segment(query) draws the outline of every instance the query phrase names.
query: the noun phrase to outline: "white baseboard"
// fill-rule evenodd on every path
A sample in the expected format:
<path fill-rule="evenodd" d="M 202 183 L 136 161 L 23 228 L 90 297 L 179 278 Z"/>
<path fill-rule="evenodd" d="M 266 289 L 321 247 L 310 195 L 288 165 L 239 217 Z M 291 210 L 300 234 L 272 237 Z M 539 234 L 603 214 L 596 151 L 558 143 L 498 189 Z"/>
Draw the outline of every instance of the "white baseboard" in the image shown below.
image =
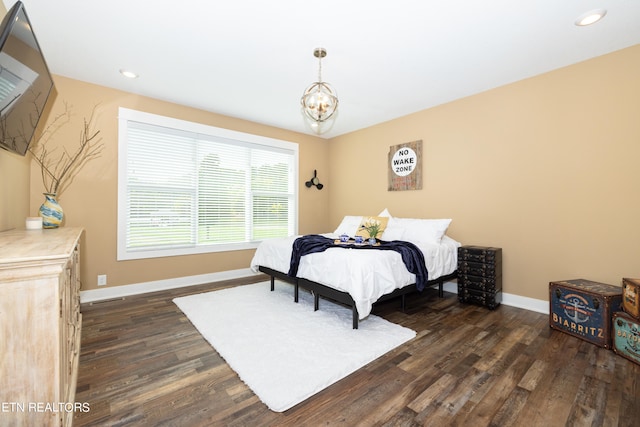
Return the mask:
<path fill-rule="evenodd" d="M 504 293 L 503 291 L 503 299 L 502 304 L 519 308 L 525 309 L 536 312 L 548 315 L 549 313 L 549 302 L 544 300 L 540 300 L 527 297 L 519 296 L 519 295 Z"/>
<path fill-rule="evenodd" d="M 233 279 L 253 276 L 261 273 L 254 273 L 250 268 L 191 276 L 112 287 L 108 288 L 83 291 L 80 292 L 81 303 L 87 303 L 115 299 L 135 295 L 183 287 L 191 286 Z M 549 305 L 548 301 L 540 300 L 503 292 L 503 297 L 502 304 L 545 314 L 549 314 Z M 443 289 L 447 292 L 457 294 L 457 282 L 450 281 L 444 283 Z"/>
<path fill-rule="evenodd" d="M 120 298 L 135 295 L 177 288 L 197 285 L 233 279 L 253 276 L 261 273 L 254 273 L 250 268 L 206 274 L 190 276 L 163 280 L 146 282 L 135 284 L 83 291 L 80 292 L 80 297 L 81 303 L 94 302 Z"/>
<path fill-rule="evenodd" d="M 452 293 L 457 294 L 457 282 L 447 281 L 449 282 L 445 282 L 443 286 L 444 291 Z"/>
<path fill-rule="evenodd" d="M 502 304 L 545 314 L 549 315 L 549 302 L 545 301 L 502 292 Z M 457 294 L 457 282 L 445 282 L 443 287 L 445 291 Z"/>

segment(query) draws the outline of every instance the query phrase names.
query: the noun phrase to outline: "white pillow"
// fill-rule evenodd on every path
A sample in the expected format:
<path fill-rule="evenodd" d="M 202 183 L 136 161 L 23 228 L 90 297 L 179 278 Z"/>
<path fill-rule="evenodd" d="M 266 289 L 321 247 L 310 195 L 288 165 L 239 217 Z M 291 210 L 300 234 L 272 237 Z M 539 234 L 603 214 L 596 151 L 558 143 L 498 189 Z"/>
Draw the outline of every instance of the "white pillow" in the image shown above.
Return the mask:
<path fill-rule="evenodd" d="M 382 235 L 381 239 L 385 241 L 404 240 L 404 230 L 403 226 L 399 223 L 397 218 L 389 217 L 387 225 Z M 378 216 L 383 216 L 382 214 Z"/>
<path fill-rule="evenodd" d="M 392 217 L 389 212 L 387 208 L 384 209 L 384 210 L 380 212 L 377 216 L 382 217 L 387 217 L 391 218 Z"/>
<path fill-rule="evenodd" d="M 351 237 L 355 236 L 355 235 L 359 228 L 361 222 L 364 216 L 345 216 L 342 221 L 333 233 L 340 235 L 345 234 Z"/>
<path fill-rule="evenodd" d="M 401 218 L 394 218 L 399 223 L 403 230 L 403 240 L 409 241 L 413 243 L 432 243 L 439 244 L 452 220 L 453 219 L 423 219 Z"/>

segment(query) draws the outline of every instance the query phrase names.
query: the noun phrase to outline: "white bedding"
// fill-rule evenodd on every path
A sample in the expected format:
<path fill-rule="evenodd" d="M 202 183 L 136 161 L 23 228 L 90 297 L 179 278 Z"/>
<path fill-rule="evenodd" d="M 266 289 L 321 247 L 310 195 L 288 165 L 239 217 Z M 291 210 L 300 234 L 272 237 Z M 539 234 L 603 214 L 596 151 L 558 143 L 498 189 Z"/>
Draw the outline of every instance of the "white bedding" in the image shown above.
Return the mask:
<path fill-rule="evenodd" d="M 382 250 L 366 250 L 339 248 L 330 248 L 323 252 L 308 254 L 301 258 L 297 276 L 349 293 L 355 302 L 359 317 L 363 319 L 370 314 L 373 303 L 383 295 L 390 293 L 399 288 L 415 283 L 416 276 L 407 270 L 399 252 Z M 457 266 L 457 248 L 462 244 L 444 235 L 440 244 L 430 243 L 414 243 L 422 251 L 429 276 L 427 280 L 434 280 L 442 276 L 454 272 Z M 260 244 L 251 262 L 251 269 L 257 273 L 259 266 L 267 267 L 286 274 L 289 270 L 293 243 L 298 236 L 265 240 Z M 332 238 L 338 238 L 338 234 L 328 233 L 322 235 Z"/>

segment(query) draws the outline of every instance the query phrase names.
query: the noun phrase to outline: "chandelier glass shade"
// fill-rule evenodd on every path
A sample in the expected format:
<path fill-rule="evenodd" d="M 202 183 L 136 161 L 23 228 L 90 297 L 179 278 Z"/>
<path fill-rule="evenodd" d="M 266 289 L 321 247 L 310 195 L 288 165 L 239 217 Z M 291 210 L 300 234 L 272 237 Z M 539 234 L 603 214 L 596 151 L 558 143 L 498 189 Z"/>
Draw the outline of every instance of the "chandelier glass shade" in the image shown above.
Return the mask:
<path fill-rule="evenodd" d="M 318 48 L 314 50 L 314 56 L 319 59 L 319 66 L 318 81 L 313 83 L 306 88 L 301 99 L 302 112 L 309 124 L 320 133 L 321 124 L 334 117 L 338 107 L 338 99 L 336 91 L 327 83 L 322 81 L 321 72 L 321 59 L 326 56 L 326 50 L 323 48 Z"/>

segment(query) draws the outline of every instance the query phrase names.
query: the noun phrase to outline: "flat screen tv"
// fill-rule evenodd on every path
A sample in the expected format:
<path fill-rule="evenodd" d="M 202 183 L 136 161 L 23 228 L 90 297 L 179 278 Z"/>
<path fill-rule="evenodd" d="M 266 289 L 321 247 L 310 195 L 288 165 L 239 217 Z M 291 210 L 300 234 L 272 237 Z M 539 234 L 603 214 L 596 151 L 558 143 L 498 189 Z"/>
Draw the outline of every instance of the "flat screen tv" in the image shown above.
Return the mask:
<path fill-rule="evenodd" d="M 0 147 L 24 156 L 27 151 L 37 125 L 43 113 L 44 108 L 53 88 L 53 81 L 50 73 L 28 18 L 22 2 L 18 1 L 5 16 L 0 27 Z"/>

